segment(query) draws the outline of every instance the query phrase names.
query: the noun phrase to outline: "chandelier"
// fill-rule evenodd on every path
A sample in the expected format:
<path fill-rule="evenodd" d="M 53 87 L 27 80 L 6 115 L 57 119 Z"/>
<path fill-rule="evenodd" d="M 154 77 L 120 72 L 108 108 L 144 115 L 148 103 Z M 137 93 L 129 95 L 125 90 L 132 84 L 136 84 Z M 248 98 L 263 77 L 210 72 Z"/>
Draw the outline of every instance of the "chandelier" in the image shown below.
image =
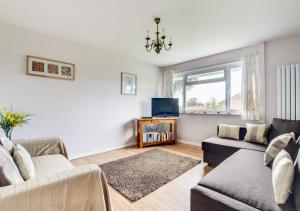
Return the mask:
<path fill-rule="evenodd" d="M 146 43 L 145 47 L 147 52 L 150 52 L 153 48 L 158 55 L 163 48 L 166 50 L 170 50 L 173 44 L 171 38 L 168 44 L 165 43 L 165 40 L 166 38 L 164 29 L 162 29 L 162 33 L 160 37 L 159 27 L 158 26 L 160 22 L 160 18 L 155 18 L 154 20 L 157 26 L 157 31 L 155 32 L 156 36 L 156 39 L 154 39 L 150 42 L 149 32 L 147 29 L 146 34 Z"/>

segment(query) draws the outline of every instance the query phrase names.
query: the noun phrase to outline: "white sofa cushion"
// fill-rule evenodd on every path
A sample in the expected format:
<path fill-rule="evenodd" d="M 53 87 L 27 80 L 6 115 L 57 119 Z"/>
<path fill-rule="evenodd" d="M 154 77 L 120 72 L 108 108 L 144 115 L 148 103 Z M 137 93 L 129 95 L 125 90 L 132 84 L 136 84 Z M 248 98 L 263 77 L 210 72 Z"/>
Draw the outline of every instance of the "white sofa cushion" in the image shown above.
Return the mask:
<path fill-rule="evenodd" d="M 0 145 L 0 187 L 20 183 L 24 181 L 13 159 L 9 153 L 3 148 Z"/>
<path fill-rule="evenodd" d="M 53 155 L 46 155 L 42 156 L 32 157 L 32 160 L 34 164 L 35 168 L 35 177 L 40 178 L 38 177 L 47 176 L 71 169 L 73 168 L 73 164 L 62 155 L 60 154 L 55 154 Z"/>
<path fill-rule="evenodd" d="M 29 180 L 34 178 L 35 174 L 35 170 L 34 165 L 32 161 L 31 156 L 25 148 L 19 144 L 16 144 L 13 151 L 13 157 L 18 168 L 24 180 Z"/>
<path fill-rule="evenodd" d="M 293 183 L 294 175 L 294 171 L 295 171 L 293 162 L 291 157 L 288 152 L 284 151 L 286 150 L 281 150 L 275 158 L 273 163 L 272 172 L 272 180 L 275 198 L 276 203 L 279 204 L 284 204 L 287 200 L 291 191 L 291 188 Z"/>
<path fill-rule="evenodd" d="M 5 135 L 0 135 L 0 142 L 3 148 L 11 154 L 12 154 L 14 147 L 14 145 L 12 141 L 8 139 Z"/>

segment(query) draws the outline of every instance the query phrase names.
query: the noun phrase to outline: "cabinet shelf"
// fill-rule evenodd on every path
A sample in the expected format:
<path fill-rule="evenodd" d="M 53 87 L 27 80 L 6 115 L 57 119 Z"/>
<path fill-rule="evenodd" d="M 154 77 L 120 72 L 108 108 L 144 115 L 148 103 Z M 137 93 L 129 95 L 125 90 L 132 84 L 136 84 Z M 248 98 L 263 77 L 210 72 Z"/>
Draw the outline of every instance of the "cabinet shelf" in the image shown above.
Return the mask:
<path fill-rule="evenodd" d="M 150 146 L 166 144 L 175 144 L 176 142 L 177 136 L 176 132 L 177 130 L 176 125 L 177 127 L 177 119 L 175 118 L 146 118 L 144 119 L 137 119 L 137 145 L 141 148 L 143 148 L 145 146 Z M 165 124 L 169 125 L 169 132 L 173 133 L 173 140 L 159 141 L 143 142 L 144 127 L 147 126 L 153 125 L 157 125 L 158 124 Z M 157 131 L 159 133 L 161 133 L 161 131 Z M 156 131 L 151 131 L 151 132 L 155 132 Z"/>
<path fill-rule="evenodd" d="M 171 144 L 175 144 L 175 140 L 173 141 L 163 141 L 157 142 L 143 143 L 143 146 L 151 146 L 156 145 Z"/>

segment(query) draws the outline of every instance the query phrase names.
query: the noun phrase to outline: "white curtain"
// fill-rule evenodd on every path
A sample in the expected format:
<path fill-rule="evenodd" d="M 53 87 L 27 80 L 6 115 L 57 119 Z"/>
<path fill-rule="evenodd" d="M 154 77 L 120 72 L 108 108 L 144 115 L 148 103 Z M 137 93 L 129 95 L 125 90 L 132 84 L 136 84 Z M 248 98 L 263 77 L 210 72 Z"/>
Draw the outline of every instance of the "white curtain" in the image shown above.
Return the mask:
<path fill-rule="evenodd" d="M 164 88 L 163 93 L 164 97 L 173 97 L 173 77 L 174 71 L 172 70 L 168 70 L 164 72 L 164 81 L 163 90 Z"/>
<path fill-rule="evenodd" d="M 265 122 L 265 81 L 264 73 L 265 74 L 264 62 L 259 61 L 259 57 L 258 53 L 250 53 L 242 56 L 243 70 L 242 93 L 242 112 L 241 110 L 242 120 L 243 120 L 261 123 Z"/>

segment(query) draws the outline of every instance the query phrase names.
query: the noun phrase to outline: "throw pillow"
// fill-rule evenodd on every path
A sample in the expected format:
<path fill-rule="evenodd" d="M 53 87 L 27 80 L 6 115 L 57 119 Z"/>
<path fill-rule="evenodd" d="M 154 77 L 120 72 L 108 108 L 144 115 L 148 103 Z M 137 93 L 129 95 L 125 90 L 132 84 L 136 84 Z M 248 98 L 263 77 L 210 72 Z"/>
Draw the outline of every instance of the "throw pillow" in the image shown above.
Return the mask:
<path fill-rule="evenodd" d="M 269 129 L 266 124 L 251 124 L 247 123 L 246 126 L 247 132 L 245 137 L 245 141 L 250 142 L 258 143 L 267 145 L 268 144 L 267 139 L 266 137 Z"/>
<path fill-rule="evenodd" d="M 292 133 L 283 134 L 275 138 L 271 141 L 264 154 L 264 163 L 265 165 L 269 165 L 274 159 L 279 152 L 287 147 L 287 149 L 290 153 L 294 153 L 292 151 L 293 146 L 291 145 L 294 143 L 294 147 L 296 147 L 295 136 L 295 135 L 292 131 Z M 290 143 L 288 142 L 293 142 L 293 143 L 288 144 Z"/>
<path fill-rule="evenodd" d="M 17 143 L 14 149 L 13 156 L 17 166 L 21 174 L 25 181 L 26 180 L 33 179 L 35 175 L 35 170 L 33 162 L 31 158 L 31 156 L 26 149 L 22 146 L 18 144 Z"/>
<path fill-rule="evenodd" d="M 286 147 L 285 148 L 285 149 L 290 155 L 294 163 L 296 160 L 299 148 L 299 142 L 298 142 L 300 138 L 300 136 L 296 142 L 294 138 L 294 141 L 289 141 Z"/>
<path fill-rule="evenodd" d="M 11 154 L 12 154 L 14 147 L 14 145 L 12 141 L 8 139 L 5 135 L 0 135 L 0 143 L 4 149 L 10 153 Z"/>
<path fill-rule="evenodd" d="M 239 136 L 240 126 L 232 125 L 223 124 L 219 124 L 218 136 L 224 138 L 229 138 L 239 140 Z"/>
<path fill-rule="evenodd" d="M 279 204 L 284 204 L 287 200 L 289 196 L 291 189 L 294 177 L 294 171 L 295 171 L 293 162 L 290 155 L 284 150 L 282 150 L 276 157 L 274 160 L 272 170 L 272 179 L 273 187 L 275 198 L 276 203 Z"/>
<path fill-rule="evenodd" d="M 1 187 L 5 186 L 19 183 L 24 181 L 12 157 L 11 156 L 4 148 L 0 147 L 0 185 Z"/>

